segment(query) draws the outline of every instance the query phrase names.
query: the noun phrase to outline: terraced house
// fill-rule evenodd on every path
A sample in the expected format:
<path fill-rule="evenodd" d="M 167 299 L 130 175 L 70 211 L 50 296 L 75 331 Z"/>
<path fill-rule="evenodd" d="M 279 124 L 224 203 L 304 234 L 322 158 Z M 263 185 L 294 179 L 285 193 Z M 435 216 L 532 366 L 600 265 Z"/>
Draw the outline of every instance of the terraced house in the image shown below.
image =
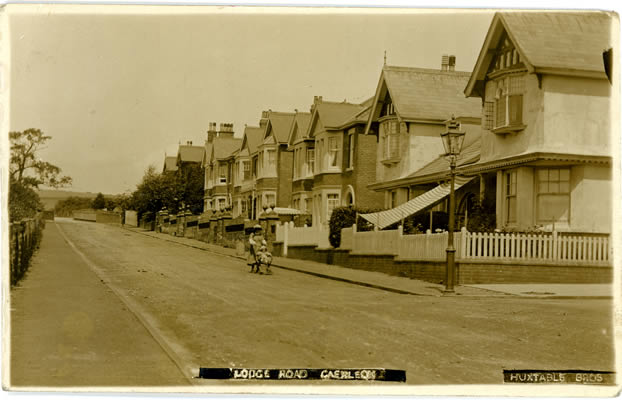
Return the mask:
<path fill-rule="evenodd" d="M 255 211 L 256 207 L 255 194 L 255 182 L 257 166 L 257 152 L 262 139 L 265 127 L 245 126 L 244 132 L 240 148 L 234 158 L 234 177 L 233 200 L 233 217 L 242 217 L 252 219 L 256 219 Z"/>
<path fill-rule="evenodd" d="M 203 162 L 205 170 L 205 193 L 204 200 L 205 206 L 204 211 L 222 210 L 231 205 L 232 201 L 230 181 L 231 177 L 230 159 L 233 152 L 238 149 L 241 143 L 241 139 L 234 138 L 233 124 L 229 123 L 221 123 L 219 131 L 216 131 L 216 123 L 210 123 L 210 127 L 208 131 L 208 138 L 205 148 L 205 157 Z"/>
<path fill-rule="evenodd" d="M 364 135 L 364 128 L 367 121 L 371 104 L 371 99 L 361 104 L 324 101 L 321 96 L 315 97 L 311 112 L 311 118 L 306 136 L 311 139 L 314 147 L 313 153 L 308 151 L 310 143 L 307 144 L 307 151 L 298 153 L 313 157 L 313 171 L 312 204 L 313 224 L 327 224 L 334 209 L 339 206 L 379 207 L 382 202 L 381 196 L 368 189 L 367 185 L 374 180 L 375 173 L 372 161 L 376 152 L 376 138 Z"/>
<path fill-rule="evenodd" d="M 302 112 L 296 111 L 290 130 L 288 142 L 288 148 L 293 154 L 292 189 L 292 197 L 291 206 L 301 212 L 311 214 L 312 212 L 312 204 L 313 174 L 315 158 L 315 147 L 314 140 L 308 136 L 308 127 L 311 117 L 311 113 Z"/>
<path fill-rule="evenodd" d="M 294 113 L 277 112 L 270 110 L 262 112 L 262 123 L 265 127 L 262 140 L 258 147 L 256 155 L 252 156 L 252 164 L 256 173 L 254 209 L 255 215 L 259 215 L 263 208 L 274 207 L 286 208 L 290 206 L 291 200 L 291 189 L 292 153 L 287 151 L 288 137 L 291 125 L 295 117 Z"/>

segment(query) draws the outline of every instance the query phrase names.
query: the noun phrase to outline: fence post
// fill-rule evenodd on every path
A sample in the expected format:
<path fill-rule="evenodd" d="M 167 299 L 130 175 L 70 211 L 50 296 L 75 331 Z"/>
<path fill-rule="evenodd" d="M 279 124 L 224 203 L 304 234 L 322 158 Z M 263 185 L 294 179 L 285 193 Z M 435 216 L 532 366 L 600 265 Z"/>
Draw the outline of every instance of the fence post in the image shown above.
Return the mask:
<path fill-rule="evenodd" d="M 556 231 L 554 229 L 552 232 L 552 256 L 552 260 L 557 261 L 558 259 L 558 236 Z"/>
<path fill-rule="evenodd" d="M 467 236 L 467 230 L 465 226 L 464 225 L 461 229 L 460 242 L 460 251 L 458 255 L 458 259 L 462 259 L 466 257 Z"/>

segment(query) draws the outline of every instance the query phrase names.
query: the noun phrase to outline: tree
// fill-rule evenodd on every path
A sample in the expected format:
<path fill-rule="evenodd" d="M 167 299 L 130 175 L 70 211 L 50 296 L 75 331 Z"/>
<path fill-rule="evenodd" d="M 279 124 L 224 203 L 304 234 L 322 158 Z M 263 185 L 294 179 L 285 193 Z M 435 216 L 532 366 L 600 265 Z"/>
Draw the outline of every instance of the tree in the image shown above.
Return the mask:
<path fill-rule="evenodd" d="M 145 172 L 141 182 L 137 185 L 137 189 L 132 193 L 131 200 L 131 205 L 140 215 L 148 212 L 154 213 L 161 210 L 164 205 L 170 212 L 177 212 L 182 200 L 182 188 L 175 174 L 158 174 L 154 166 L 150 166 Z"/>
<path fill-rule="evenodd" d="M 91 207 L 92 200 L 90 198 L 82 197 L 71 196 L 68 198 L 60 201 L 56 203 L 55 210 L 55 215 L 61 217 L 71 217 L 73 212 L 74 211 Z"/>
<path fill-rule="evenodd" d="M 31 128 L 22 132 L 16 131 L 9 133 L 11 145 L 11 156 L 9 172 L 11 181 L 14 181 L 26 187 L 32 187 L 36 188 L 42 184 L 55 188 L 70 185 L 73 180 L 69 177 L 60 175 L 62 169 L 50 163 L 37 158 L 37 154 L 52 137 L 44 135 L 41 130 Z"/>
<path fill-rule="evenodd" d="M 33 189 L 42 184 L 55 188 L 71 184 L 71 177 L 60 176 L 61 168 L 38 158 L 37 154 L 52 137 L 46 136 L 38 129 L 28 129 L 22 132 L 10 132 L 11 154 L 9 169 L 9 210 L 10 220 L 14 221 L 29 217 L 33 217 L 37 211 L 43 208 L 38 195 Z"/>
<path fill-rule="evenodd" d="M 97 196 L 93 200 L 91 204 L 91 208 L 98 210 L 102 209 L 106 207 L 106 200 L 101 192 L 97 194 Z"/>
<path fill-rule="evenodd" d="M 189 207 L 193 214 L 200 214 L 203 208 L 204 186 L 204 171 L 200 165 L 191 165 L 185 167 L 183 172 L 180 170 L 178 178 L 179 184 L 181 191 L 181 199 L 185 205 Z"/>

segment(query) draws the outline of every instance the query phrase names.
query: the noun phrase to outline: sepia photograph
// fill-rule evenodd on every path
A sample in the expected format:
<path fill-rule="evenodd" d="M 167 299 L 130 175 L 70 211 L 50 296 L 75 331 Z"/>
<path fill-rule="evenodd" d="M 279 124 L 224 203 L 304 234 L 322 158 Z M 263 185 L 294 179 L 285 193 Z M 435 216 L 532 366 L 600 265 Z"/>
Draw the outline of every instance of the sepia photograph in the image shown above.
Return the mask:
<path fill-rule="evenodd" d="M 619 391 L 616 362 L 620 323 L 620 103 L 619 14 L 609 10 L 239 6 L 8 4 L 1 9 L 0 87 L 2 230 L 2 379 L 4 391 L 31 392 L 432 395 L 615 396 Z"/>

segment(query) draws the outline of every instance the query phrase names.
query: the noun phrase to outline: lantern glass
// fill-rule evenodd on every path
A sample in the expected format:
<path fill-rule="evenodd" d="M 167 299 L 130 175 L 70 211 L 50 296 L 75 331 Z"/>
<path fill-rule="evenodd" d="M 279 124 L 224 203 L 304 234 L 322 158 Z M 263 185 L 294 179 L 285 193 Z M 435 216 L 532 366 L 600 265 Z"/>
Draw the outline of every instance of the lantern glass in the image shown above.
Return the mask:
<path fill-rule="evenodd" d="M 465 136 L 465 132 L 460 131 L 460 125 L 452 120 L 448 125 L 447 131 L 441 134 L 446 156 L 458 156 L 461 152 Z"/>

